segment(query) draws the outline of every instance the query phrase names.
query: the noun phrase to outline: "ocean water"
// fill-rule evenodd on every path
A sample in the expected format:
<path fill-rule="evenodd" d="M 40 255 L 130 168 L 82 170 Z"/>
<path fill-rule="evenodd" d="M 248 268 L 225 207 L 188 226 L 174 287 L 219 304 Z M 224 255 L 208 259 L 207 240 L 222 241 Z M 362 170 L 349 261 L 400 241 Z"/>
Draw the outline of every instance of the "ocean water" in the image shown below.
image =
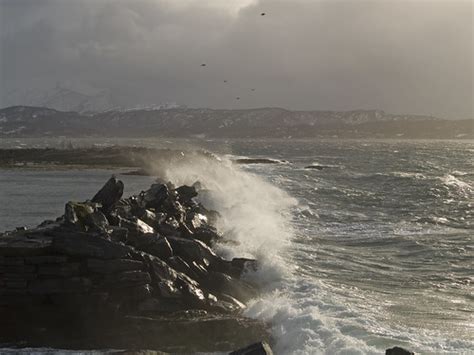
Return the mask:
<path fill-rule="evenodd" d="M 474 250 L 474 142 L 447 141 L 232 141 L 129 141 L 125 144 L 194 148 L 203 148 L 216 153 L 217 159 L 205 160 L 192 157 L 183 163 L 159 167 L 162 177 L 180 183 L 190 183 L 199 180 L 208 190 L 200 196 L 204 203 L 219 210 L 223 216 L 219 226 L 227 238 L 239 241 L 239 246 L 219 245 L 219 251 L 223 256 L 244 255 L 258 257 L 262 262 L 261 270 L 246 277 L 258 280 L 265 287 L 263 295 L 249 304 L 247 315 L 271 321 L 275 341 L 274 349 L 277 354 L 381 354 L 386 348 L 398 345 L 423 354 L 469 354 L 474 352 L 474 296 L 472 291 Z M 112 172 L 107 170 L 43 171 L 17 170 L 0 170 L 0 230 L 25 224 L 30 225 L 61 214 L 65 201 L 90 198 Z M 236 165 L 229 162 L 236 157 L 262 157 L 283 160 L 282 164 Z M 149 177 L 122 176 L 129 194 L 144 188 L 153 180 Z M 304 169 L 311 165 L 322 169 Z"/>

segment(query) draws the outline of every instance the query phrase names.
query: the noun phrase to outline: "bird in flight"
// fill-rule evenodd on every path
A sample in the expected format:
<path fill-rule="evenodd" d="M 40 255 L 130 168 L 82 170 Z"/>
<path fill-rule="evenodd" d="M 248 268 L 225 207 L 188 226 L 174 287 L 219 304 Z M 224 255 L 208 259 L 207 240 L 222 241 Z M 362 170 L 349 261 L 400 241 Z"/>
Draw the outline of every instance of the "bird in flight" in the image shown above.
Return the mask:
<path fill-rule="evenodd" d="M 251 91 L 255 91 L 254 87 L 253 89 L 252 87 Z"/>
<path fill-rule="evenodd" d="M 236 97 L 236 100 L 240 100 L 240 97 Z"/>
<path fill-rule="evenodd" d="M 267 13 L 263 12 L 262 11 L 261 16 L 265 16 L 266 14 Z"/>
<path fill-rule="evenodd" d="M 224 80 L 224 83 L 227 83 L 227 80 Z"/>
<path fill-rule="evenodd" d="M 207 65 L 204 63 L 200 65 L 202 66 L 200 67 L 205 67 Z"/>

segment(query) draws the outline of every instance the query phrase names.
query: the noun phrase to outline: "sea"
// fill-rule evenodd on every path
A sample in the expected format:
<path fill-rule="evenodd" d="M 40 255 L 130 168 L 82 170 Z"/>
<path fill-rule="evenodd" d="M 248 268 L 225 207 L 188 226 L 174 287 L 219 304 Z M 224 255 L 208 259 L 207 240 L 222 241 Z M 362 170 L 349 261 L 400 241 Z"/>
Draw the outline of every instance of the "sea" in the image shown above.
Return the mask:
<path fill-rule="evenodd" d="M 473 290 L 474 264 L 474 141 L 354 140 L 254 140 L 79 139 L 71 141 L 74 146 L 103 146 L 115 144 L 180 149 L 185 155 L 194 150 L 213 152 L 213 159 L 192 158 L 183 163 L 160 166 L 160 178 L 179 184 L 200 181 L 205 188 L 199 199 L 222 214 L 219 227 L 227 239 L 238 243 L 217 245 L 218 251 L 223 257 L 248 256 L 260 259 L 262 268 L 246 277 L 261 284 L 264 290 L 261 296 L 248 304 L 246 316 L 267 320 L 271 324 L 276 354 L 383 354 L 386 348 L 400 346 L 421 354 L 474 354 L 474 297 Z M 0 231 L 25 225 L 31 227 L 46 219 L 53 219 L 62 214 L 65 201 L 89 199 L 113 173 L 125 182 L 125 194 L 131 194 L 147 188 L 155 177 L 121 175 L 122 170 L 90 169 L 38 169 L 26 168 L 0 169 Z M 41 147 L 62 144 L 59 139 L 2 140 L 0 147 Z M 274 160 L 273 164 L 234 164 L 236 159 L 261 158 Z"/>

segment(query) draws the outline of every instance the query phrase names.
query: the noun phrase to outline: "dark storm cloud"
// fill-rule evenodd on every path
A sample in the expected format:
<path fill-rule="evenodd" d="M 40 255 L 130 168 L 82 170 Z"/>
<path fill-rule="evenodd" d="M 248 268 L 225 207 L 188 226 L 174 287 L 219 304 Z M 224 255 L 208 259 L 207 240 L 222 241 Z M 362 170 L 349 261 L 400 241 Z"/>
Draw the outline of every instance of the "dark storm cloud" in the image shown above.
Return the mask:
<path fill-rule="evenodd" d="M 376 0 L 370 1 L 312 0 L 261 1 L 241 0 L 81 0 L 0 0 L 1 60 L 2 91 L 20 87 L 52 87 L 57 81 L 78 83 L 92 87 L 110 89 L 118 103 L 126 105 L 135 103 L 175 101 L 193 106 L 234 107 L 278 106 L 299 109 L 333 109 L 380 108 L 388 111 L 430 114 L 453 118 L 473 116 L 473 70 L 472 1 Z"/>

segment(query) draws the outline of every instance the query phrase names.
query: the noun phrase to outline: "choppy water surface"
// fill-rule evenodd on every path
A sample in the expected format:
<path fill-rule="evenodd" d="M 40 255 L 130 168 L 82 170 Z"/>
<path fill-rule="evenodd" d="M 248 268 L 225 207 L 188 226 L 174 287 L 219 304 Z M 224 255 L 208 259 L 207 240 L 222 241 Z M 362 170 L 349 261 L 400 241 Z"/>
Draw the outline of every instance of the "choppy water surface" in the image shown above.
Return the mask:
<path fill-rule="evenodd" d="M 285 164 L 245 166 L 239 169 L 196 166 L 184 171 L 178 167 L 169 170 L 168 177 L 185 182 L 194 178 L 207 179 L 219 192 L 214 199 L 230 220 L 239 221 L 226 230 L 239 235 L 249 253 L 273 255 L 259 276 L 267 283 L 268 292 L 262 299 L 252 302 L 248 315 L 272 320 L 277 354 L 379 353 L 388 346 L 401 345 L 422 353 L 470 353 L 474 348 L 472 275 L 474 251 L 474 168 L 473 164 L 474 142 L 365 142 L 361 141 L 287 142 L 230 141 L 198 143 L 216 153 L 253 157 L 265 157 L 287 160 Z M 104 171 L 66 172 L 42 172 L 10 170 L 0 172 L 4 205 L 0 207 L 0 221 L 3 227 L 19 223 L 9 211 L 32 223 L 61 211 L 64 200 L 88 198 L 111 172 Z M 149 178 L 127 177 L 131 193 L 149 183 Z M 34 199 L 24 197 L 26 191 L 35 191 Z M 322 170 L 304 168 L 309 165 L 320 166 Z"/>

